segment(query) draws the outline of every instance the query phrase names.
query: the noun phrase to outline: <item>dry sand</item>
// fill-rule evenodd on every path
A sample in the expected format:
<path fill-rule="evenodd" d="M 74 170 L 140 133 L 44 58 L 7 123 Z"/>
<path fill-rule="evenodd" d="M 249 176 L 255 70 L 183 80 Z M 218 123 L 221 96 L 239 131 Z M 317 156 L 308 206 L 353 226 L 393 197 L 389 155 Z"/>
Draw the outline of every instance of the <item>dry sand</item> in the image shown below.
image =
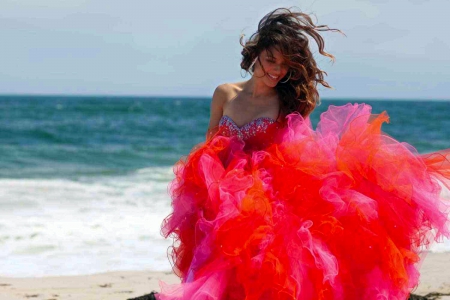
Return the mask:
<path fill-rule="evenodd" d="M 77 299 L 84 300 L 95 299 L 122 300 L 143 295 L 159 288 L 158 281 L 162 280 L 168 283 L 174 283 L 178 282 L 178 278 L 171 273 L 144 271 L 119 271 L 91 275 L 50 277 L 36 278 L 14 278 L 0 277 L 0 300 L 14 300 L 18 299 L 43 300 Z M 423 295 L 431 292 L 450 293 L 450 253 L 429 253 L 426 258 L 421 268 L 421 282 L 419 286 L 413 293 Z M 444 296 L 440 299 L 450 299 L 450 296 Z"/>

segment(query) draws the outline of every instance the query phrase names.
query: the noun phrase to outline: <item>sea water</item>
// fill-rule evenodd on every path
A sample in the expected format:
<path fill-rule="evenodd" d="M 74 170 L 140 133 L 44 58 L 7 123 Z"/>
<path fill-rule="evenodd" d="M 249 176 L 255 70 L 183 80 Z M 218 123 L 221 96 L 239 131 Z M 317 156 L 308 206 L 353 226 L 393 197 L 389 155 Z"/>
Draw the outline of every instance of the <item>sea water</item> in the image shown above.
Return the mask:
<path fill-rule="evenodd" d="M 169 271 L 171 267 L 166 254 L 172 240 L 164 240 L 160 234 L 160 223 L 170 212 L 170 199 L 167 192 L 167 185 L 173 177 L 172 166 L 181 156 L 188 153 L 195 144 L 203 141 L 208 122 L 210 98 L 166 97 L 96 97 L 56 96 L 0 96 L 0 276 L 12 277 L 85 274 L 117 270 L 142 270 Z M 347 102 L 363 102 L 372 105 L 374 114 L 388 110 L 391 123 L 383 125 L 383 130 L 395 138 L 415 146 L 419 152 L 424 153 L 450 147 L 450 102 L 426 100 L 419 101 L 379 99 L 366 100 L 352 99 L 325 100 L 313 113 L 311 119 L 315 125 L 321 113 L 330 105 L 341 105 Z M 449 240 L 433 246 L 432 251 L 450 251 Z"/>

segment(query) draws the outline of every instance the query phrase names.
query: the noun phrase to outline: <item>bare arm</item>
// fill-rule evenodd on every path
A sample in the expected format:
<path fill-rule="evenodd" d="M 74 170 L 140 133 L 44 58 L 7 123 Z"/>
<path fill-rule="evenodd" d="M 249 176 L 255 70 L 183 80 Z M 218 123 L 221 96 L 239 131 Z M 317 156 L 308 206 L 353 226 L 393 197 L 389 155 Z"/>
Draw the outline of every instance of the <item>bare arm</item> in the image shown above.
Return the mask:
<path fill-rule="evenodd" d="M 224 106 L 226 102 L 228 93 L 227 84 L 222 84 L 217 87 L 214 92 L 211 103 L 210 108 L 210 120 L 208 128 L 206 135 L 206 139 L 214 135 L 220 120 L 223 115 Z"/>

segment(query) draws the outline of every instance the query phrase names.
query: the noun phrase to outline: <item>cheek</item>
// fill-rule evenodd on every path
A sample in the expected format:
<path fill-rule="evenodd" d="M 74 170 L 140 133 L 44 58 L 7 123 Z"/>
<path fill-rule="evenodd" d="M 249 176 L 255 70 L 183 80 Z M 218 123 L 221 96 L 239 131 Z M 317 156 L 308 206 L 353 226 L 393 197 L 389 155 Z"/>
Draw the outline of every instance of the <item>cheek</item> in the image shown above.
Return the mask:
<path fill-rule="evenodd" d="M 265 70 L 266 72 L 270 70 L 271 70 L 271 68 L 270 64 L 268 64 L 264 62 L 262 62 L 261 65 L 261 71 Z"/>

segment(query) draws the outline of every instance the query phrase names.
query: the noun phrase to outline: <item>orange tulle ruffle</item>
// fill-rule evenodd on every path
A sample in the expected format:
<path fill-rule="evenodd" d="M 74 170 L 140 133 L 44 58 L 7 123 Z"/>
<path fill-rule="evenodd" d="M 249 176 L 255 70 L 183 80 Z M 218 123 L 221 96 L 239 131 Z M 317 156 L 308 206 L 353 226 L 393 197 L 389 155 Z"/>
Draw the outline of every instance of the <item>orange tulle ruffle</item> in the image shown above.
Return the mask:
<path fill-rule="evenodd" d="M 370 106 L 362 104 L 348 104 L 340 107 L 332 106 L 322 115 L 316 130 L 298 114 L 289 114 L 283 124 L 274 123 L 265 133 L 245 141 L 236 137 L 221 136 L 220 132 L 193 151 L 175 166 L 175 178 L 171 185 L 173 213 L 164 220 L 162 233 L 175 239 L 171 254 L 174 270 L 183 283 L 175 285 L 161 284 L 162 290 L 157 299 L 237 299 L 241 300 L 280 299 L 324 300 L 329 299 L 406 299 L 408 294 L 418 283 L 421 254 L 433 242 L 450 236 L 449 219 L 449 202 L 441 197 L 441 189 L 450 183 L 450 150 L 421 155 L 410 145 L 398 141 L 382 132 L 381 125 L 389 120 L 386 113 L 372 116 Z"/>

